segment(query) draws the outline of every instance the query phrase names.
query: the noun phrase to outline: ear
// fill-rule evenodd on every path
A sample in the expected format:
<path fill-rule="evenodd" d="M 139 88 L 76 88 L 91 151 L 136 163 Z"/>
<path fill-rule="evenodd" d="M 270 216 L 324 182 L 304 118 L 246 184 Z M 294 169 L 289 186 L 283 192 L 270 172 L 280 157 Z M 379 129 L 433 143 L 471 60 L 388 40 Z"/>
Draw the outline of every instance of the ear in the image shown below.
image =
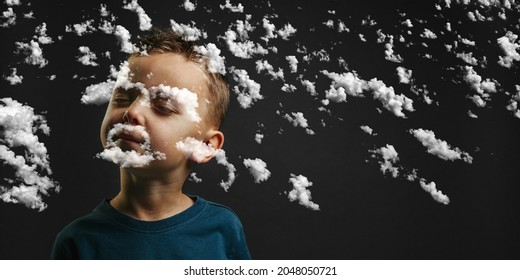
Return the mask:
<path fill-rule="evenodd" d="M 222 147 L 224 143 L 224 135 L 221 131 L 215 130 L 210 130 L 206 135 L 204 143 L 209 146 L 213 148 L 213 152 L 207 154 L 201 159 L 196 162 L 198 163 L 205 163 L 211 160 L 214 156 Z"/>

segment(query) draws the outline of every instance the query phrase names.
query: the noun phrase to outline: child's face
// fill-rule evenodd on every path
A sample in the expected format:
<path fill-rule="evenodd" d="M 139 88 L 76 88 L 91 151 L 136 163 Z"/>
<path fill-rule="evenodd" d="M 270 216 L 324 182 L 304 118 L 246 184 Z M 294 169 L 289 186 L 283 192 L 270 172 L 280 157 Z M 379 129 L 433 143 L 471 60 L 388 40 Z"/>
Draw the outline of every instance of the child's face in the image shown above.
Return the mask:
<path fill-rule="evenodd" d="M 162 53 L 145 56 L 133 56 L 128 60 L 130 72 L 129 81 L 134 85 L 141 85 L 150 93 L 145 95 L 138 87 L 125 88 L 116 86 L 106 112 L 101 128 L 101 139 L 103 146 L 107 148 L 107 134 L 116 124 L 125 123 L 134 126 L 142 126 L 149 135 L 149 143 L 152 151 L 162 153 L 166 156 L 166 160 L 156 160 L 149 163 L 153 168 L 161 170 L 175 168 L 187 162 L 186 156 L 176 148 L 176 143 L 188 137 L 194 138 L 204 141 L 207 133 L 210 128 L 204 120 L 207 109 L 207 102 L 204 96 L 208 89 L 203 71 L 193 62 L 189 61 L 181 55 L 170 53 Z M 139 153 L 144 153 L 142 146 L 144 138 L 136 131 L 117 133 L 113 139 L 116 145 L 124 151 L 134 150 Z M 197 96 L 198 107 L 183 108 L 182 100 L 171 100 L 161 89 L 169 89 L 174 88 L 190 90 L 187 94 L 193 97 Z M 203 118 L 198 121 L 194 119 L 194 113 Z"/>

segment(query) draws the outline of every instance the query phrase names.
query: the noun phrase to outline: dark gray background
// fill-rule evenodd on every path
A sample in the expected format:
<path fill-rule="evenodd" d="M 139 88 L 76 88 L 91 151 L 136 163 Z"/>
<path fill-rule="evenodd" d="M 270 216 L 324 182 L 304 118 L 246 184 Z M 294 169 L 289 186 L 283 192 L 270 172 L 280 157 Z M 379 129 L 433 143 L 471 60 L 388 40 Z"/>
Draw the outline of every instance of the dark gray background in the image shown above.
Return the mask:
<path fill-rule="evenodd" d="M 192 21 L 209 34 L 206 42 L 215 42 L 223 51 L 227 65 L 247 70 L 251 78 L 260 83 L 263 98 L 248 109 L 240 108 L 233 93 L 229 114 L 222 128 L 226 136 L 225 150 L 229 160 L 237 169 L 237 179 L 227 193 L 217 184 L 227 178 L 227 170 L 213 161 L 195 169 L 203 183 L 186 182 L 185 191 L 229 206 L 238 214 L 244 226 L 252 257 L 258 259 L 514 259 L 519 257 L 520 241 L 518 190 L 519 120 L 504 108 L 508 101 L 505 91 L 513 92 L 518 79 L 518 61 L 510 70 L 496 65 L 500 53 L 495 41 L 508 30 L 518 34 L 518 9 L 506 13 L 509 19 L 475 23 L 467 19 L 467 12 L 476 10 L 497 16 L 497 9 L 453 4 L 451 8 L 436 9 L 433 1 L 243 1 L 244 14 L 218 8 L 225 1 L 197 1 L 196 11 L 188 12 L 181 7 L 182 1 L 144 1 L 140 3 L 156 27 L 170 27 L 169 19 L 186 24 Z M 115 23 L 125 26 L 135 38 L 141 33 L 135 13 L 123 9 L 121 1 L 30 1 L 22 1 L 22 5 L 13 8 L 18 15 L 16 26 L 1 29 L 0 58 L 3 76 L 9 75 L 13 66 L 24 76 L 23 84 L 12 86 L 2 78 L 0 97 L 11 97 L 34 108 L 36 113 L 44 113 L 51 128 L 51 136 L 39 135 L 48 149 L 54 178 L 62 187 L 62 192 L 43 198 L 49 207 L 40 213 L 17 204 L 0 203 L 0 259 L 44 259 L 48 257 L 54 237 L 61 228 L 76 218 L 88 213 L 104 199 L 114 196 L 118 190 L 118 167 L 94 157 L 100 151 L 99 128 L 106 106 L 82 105 L 79 100 L 86 86 L 107 80 L 110 64 L 118 65 L 127 55 L 120 52 L 115 36 L 97 32 L 80 37 L 65 31 L 65 26 L 89 19 L 99 19 L 99 3 L 106 3 L 109 11 L 117 17 Z M 366 81 L 375 77 L 414 100 L 415 112 L 406 112 L 408 119 L 397 118 L 370 97 L 349 98 L 347 102 L 326 106 L 330 113 L 318 110 L 332 81 L 318 71 L 347 72 L 336 61 L 340 57 Z M 464 63 L 443 47 L 457 39 L 455 34 L 439 33 L 450 20 L 453 30 L 476 42 L 475 54 L 487 56 L 489 62 L 485 68 L 475 68 L 480 75 L 494 79 L 501 85 L 487 108 L 477 108 L 465 97 L 472 92 L 462 80 L 460 68 Z M 418 169 L 420 176 L 436 182 L 438 188 L 451 198 L 448 206 L 435 202 L 418 184 L 382 175 L 369 151 L 387 144 L 395 145 L 403 166 Z M 220 37 L 236 19 L 245 20 L 245 14 L 251 14 L 256 30 L 250 34 L 250 39 L 265 46 L 276 46 L 279 53 L 245 59 L 233 57 Z M 471 154 L 475 160 L 472 164 L 444 161 L 430 154 L 407 130 L 414 128 L 432 129 L 439 138 Z M 45 68 L 23 64 L 23 55 L 14 53 L 16 42 L 28 42 L 41 22 L 47 22 L 48 33 L 55 42 L 41 47 L 49 63 Z M 407 47 L 397 42 L 394 51 L 405 59 L 401 65 L 384 59 L 384 45 L 376 42 L 378 29 L 397 37 L 406 32 L 401 22 L 408 18 L 414 23 L 413 35 L 405 37 L 415 45 Z M 302 174 L 312 181 L 312 200 L 320 206 L 321 211 L 313 211 L 287 199 L 287 194 L 291 189 L 290 174 Z M 417 83 L 427 85 L 438 105 L 428 105 L 410 91 L 409 85 L 398 84 L 395 68 L 400 65 L 412 70 Z M 290 40 L 273 39 L 267 44 L 258 38 L 266 33 L 261 25 L 264 15 L 276 15 L 270 19 L 279 29 L 288 22 L 298 30 Z M 286 81 L 299 89 L 294 93 L 281 92 L 282 81 L 272 81 L 265 73 L 256 74 L 254 61 L 265 58 L 276 68 L 283 67 Z M 273 175 L 265 182 L 257 185 L 242 163 L 244 158 L 262 158 Z M 282 113 L 303 112 L 316 135 L 308 135 L 303 128 L 295 128 L 278 114 L 277 109 Z M 86 67 L 76 61 L 78 46 L 87 45 L 98 55 L 99 67 Z M 304 45 L 309 52 L 325 49 L 332 60 L 304 62 L 296 49 Z M 316 83 L 318 97 L 310 96 L 296 79 L 299 74 Z M 329 19 L 344 21 L 350 32 L 339 33 L 322 24 Z M 420 35 L 426 27 L 440 36 L 423 47 Z M 296 55 L 299 61 L 298 74 L 290 73 L 285 55 Z M 359 125 L 370 125 L 378 135 L 370 136 L 361 131 Z M 258 145 L 253 138 L 257 132 L 265 135 L 263 143 Z M 24 19 L 22 13 L 33 11 L 35 19 Z M 362 25 L 362 19 L 375 20 L 376 25 Z M 111 60 L 100 56 L 106 50 L 112 51 Z M 478 120 L 467 116 L 468 109 L 479 115 Z M 424 59 L 424 53 L 431 53 L 435 59 Z M 360 33 L 365 35 L 366 43 L 358 39 Z M 52 82 L 47 77 L 53 74 L 57 77 Z M 87 79 L 72 79 L 74 74 Z M 2 2 L 0 11 L 8 7 Z"/>

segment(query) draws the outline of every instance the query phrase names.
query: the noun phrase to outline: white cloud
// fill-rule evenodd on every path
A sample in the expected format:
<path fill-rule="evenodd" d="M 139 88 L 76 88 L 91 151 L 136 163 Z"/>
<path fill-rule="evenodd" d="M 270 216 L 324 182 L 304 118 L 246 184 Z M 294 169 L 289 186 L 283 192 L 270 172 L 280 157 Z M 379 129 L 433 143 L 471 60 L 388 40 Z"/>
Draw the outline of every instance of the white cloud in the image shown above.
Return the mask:
<path fill-rule="evenodd" d="M 291 55 L 292 56 L 286 56 L 286 60 L 289 62 L 291 73 L 296 73 L 297 71 L 298 61 L 295 56 Z"/>
<path fill-rule="evenodd" d="M 320 210 L 319 205 L 310 200 L 312 199 L 311 195 L 311 191 L 307 189 L 314 184 L 309 181 L 306 177 L 302 175 L 297 175 L 291 174 L 289 181 L 293 185 L 293 189 L 289 192 L 288 197 L 290 201 L 298 201 L 300 205 L 302 205 L 310 209 L 315 211 Z"/>
<path fill-rule="evenodd" d="M 237 99 L 241 107 L 245 109 L 249 108 L 255 101 L 263 99 L 263 97 L 260 93 L 260 88 L 261 88 L 260 84 L 249 78 L 246 70 L 240 69 L 232 69 L 233 78 L 238 84 L 233 87 L 233 91 L 238 95 Z"/>
<path fill-rule="evenodd" d="M 237 38 L 237 33 L 232 30 L 228 30 L 225 32 L 225 36 L 223 36 L 227 44 L 228 48 L 233 55 L 237 57 L 246 59 L 258 54 L 260 55 L 264 55 L 268 53 L 268 50 L 262 47 L 260 44 L 247 40 L 244 42 L 236 42 Z"/>
<path fill-rule="evenodd" d="M 476 66 L 478 63 L 477 59 L 473 57 L 473 53 L 471 52 L 467 53 L 461 52 L 463 53 L 456 53 L 457 58 L 459 58 L 465 62 L 465 63 Z"/>
<path fill-rule="evenodd" d="M 244 8 L 241 3 L 237 3 L 239 4 L 234 6 L 230 3 L 230 0 L 226 0 L 226 1 L 225 5 L 220 5 L 220 7 L 222 10 L 227 9 L 231 11 L 231 12 L 242 13 Z"/>
<path fill-rule="evenodd" d="M 296 34 L 297 29 L 296 29 L 289 23 L 287 23 L 283 28 L 277 31 L 278 35 L 284 40 L 288 40 L 290 36 L 293 36 L 295 32 Z"/>
<path fill-rule="evenodd" d="M 10 6 L 7 10 L 2 13 L 2 18 L 5 18 L 6 20 L 5 22 L 0 25 L 2 27 L 6 28 L 10 26 L 14 26 L 16 23 L 16 15 L 11 7 Z"/>
<path fill-rule="evenodd" d="M 9 6 L 17 6 L 21 4 L 20 1 L 21 0 L 5 0 L 6 5 Z"/>
<path fill-rule="evenodd" d="M 263 181 L 265 181 L 270 177 L 271 173 L 267 168 L 267 164 L 262 160 L 258 158 L 255 159 L 251 159 L 247 158 L 249 159 L 244 159 L 243 164 L 248 168 L 250 173 L 254 177 L 255 183 L 259 183 Z"/>
<path fill-rule="evenodd" d="M 98 29 L 106 34 L 113 34 L 115 30 L 115 28 L 112 23 L 112 22 L 106 20 L 102 20 L 98 27 Z"/>
<path fill-rule="evenodd" d="M 520 105 L 519 107 L 520 99 L 520 85 L 515 85 L 516 89 L 517 92 L 511 98 L 508 105 L 506 107 L 509 111 L 513 112 L 514 116 L 520 119 Z"/>
<path fill-rule="evenodd" d="M 424 38 L 431 39 L 437 39 L 437 35 L 433 32 L 430 30 L 426 28 L 425 28 L 423 32 L 420 36 Z"/>
<path fill-rule="evenodd" d="M 264 17 L 262 21 L 263 22 L 263 26 L 266 31 L 266 35 L 267 36 L 263 37 L 266 42 L 270 41 L 269 40 L 277 37 L 275 25 L 271 23 L 268 19 Z"/>
<path fill-rule="evenodd" d="M 368 151 L 373 154 L 372 157 L 376 157 L 376 155 L 380 155 L 383 161 L 379 161 L 380 169 L 383 174 L 389 173 L 392 177 L 396 178 L 399 174 L 399 167 L 393 165 L 398 162 L 399 158 L 398 159 L 398 154 L 393 145 L 388 144 L 384 147 L 380 147 L 379 149 Z"/>
<path fill-rule="evenodd" d="M 315 87 L 315 83 L 308 80 L 301 80 L 301 83 L 308 92 L 313 96 L 317 95 L 316 89 Z"/>
<path fill-rule="evenodd" d="M 373 129 L 366 125 L 362 125 L 361 127 L 360 125 L 361 130 L 362 130 L 366 133 L 370 135 L 373 135 Z"/>
<path fill-rule="evenodd" d="M 463 79 L 467 82 L 474 91 L 479 94 L 471 97 L 470 98 L 476 105 L 480 107 L 485 107 L 486 103 L 490 98 L 490 93 L 494 93 L 497 91 L 495 82 L 494 82 L 489 79 L 483 81 L 481 76 L 477 74 L 477 72 L 470 66 L 464 66 L 465 73 Z"/>
<path fill-rule="evenodd" d="M 196 176 L 198 175 L 194 172 L 193 172 L 191 173 L 190 174 L 188 180 L 189 178 L 189 180 L 194 182 L 197 183 L 201 183 L 203 180 L 200 178 Z"/>
<path fill-rule="evenodd" d="M 448 197 L 441 192 L 442 191 L 437 190 L 435 182 L 425 183 L 427 182 L 423 179 L 419 181 L 422 188 L 431 195 L 434 200 L 440 203 L 447 205 L 450 201 Z"/>
<path fill-rule="evenodd" d="M 46 175 L 52 174 L 46 148 L 44 144 L 40 142 L 38 136 L 34 134 L 40 131 L 49 136 L 50 130 L 43 116 L 34 114 L 33 108 L 22 104 L 10 98 L 4 98 L 0 100 L 0 129 L 2 132 L 0 140 L 0 160 L 4 166 L 10 166 L 14 171 L 14 178 L 3 177 L 0 183 L 0 199 L 8 203 L 19 203 L 42 212 L 47 206 L 42 200 L 42 195 L 48 196 L 51 191 L 59 192 L 60 186 Z M 23 149 L 22 156 L 15 153 Z M 4 186 L 6 182 L 10 187 Z"/>
<path fill-rule="evenodd" d="M 406 69 L 403 67 L 400 66 L 396 68 L 400 83 L 409 84 L 411 79 L 412 74 L 412 70 Z"/>
<path fill-rule="evenodd" d="M 328 72 L 326 69 L 320 72 L 328 77 L 333 80 L 329 90 L 326 91 L 327 99 L 337 102 L 341 102 L 346 100 L 346 95 L 355 96 L 362 96 L 363 90 L 366 86 L 366 82 L 358 77 L 355 73 L 351 72 L 347 72 L 342 74 L 338 74 L 333 72 Z"/>
<path fill-rule="evenodd" d="M 114 30 L 114 34 L 118 40 L 121 46 L 121 51 L 126 53 L 130 53 L 130 54 L 138 51 L 138 48 L 135 46 L 130 42 L 131 36 L 129 31 L 124 27 L 120 25 L 117 25 Z"/>
<path fill-rule="evenodd" d="M 308 126 L 308 122 L 307 120 L 301 112 L 295 112 L 297 113 L 291 112 L 292 118 L 289 114 L 285 114 L 283 117 L 291 123 L 294 127 L 298 127 L 298 126 L 306 129 L 307 134 L 311 135 L 315 134 Z"/>
<path fill-rule="evenodd" d="M 446 141 L 435 138 L 435 134 L 433 131 L 420 129 L 413 129 L 409 131 L 412 134 L 427 148 L 428 153 L 432 154 L 444 160 L 448 160 L 452 161 L 460 159 L 468 163 L 472 163 L 473 158 L 467 153 L 462 151 L 458 148 L 452 148 Z"/>
<path fill-rule="evenodd" d="M 504 56 L 499 56 L 498 64 L 509 69 L 512 66 L 514 61 L 520 61 L 520 55 L 517 50 L 520 48 L 520 45 L 514 42 L 518 39 L 518 36 L 510 31 L 508 31 L 505 36 L 501 37 L 497 39 L 499 46 L 504 54 Z"/>
<path fill-rule="evenodd" d="M 236 169 L 233 164 L 229 163 L 224 150 L 221 149 L 217 151 L 215 155 L 217 162 L 219 165 L 223 165 L 227 169 L 228 173 L 228 180 L 226 181 L 221 181 L 219 185 L 227 192 L 230 186 L 234 183 L 236 176 L 235 171 L 236 173 Z"/>
<path fill-rule="evenodd" d="M 272 78 L 273 79 L 277 79 L 284 80 L 284 73 L 282 69 L 280 67 L 277 72 L 274 71 L 274 67 L 266 60 L 258 60 L 255 62 L 256 66 L 257 73 L 259 73 L 264 70 L 268 72 L 268 73 Z"/>
<path fill-rule="evenodd" d="M 262 144 L 261 143 L 264 137 L 264 135 L 262 134 L 257 133 L 256 135 L 255 133 L 255 140 L 258 144 Z"/>
<path fill-rule="evenodd" d="M 152 160 L 165 160 L 165 154 L 151 150 L 150 143 L 150 137 L 144 126 L 136 125 L 131 125 L 118 123 L 114 125 L 114 127 L 109 130 L 107 136 L 107 147 L 102 152 L 97 154 L 97 157 L 114 163 L 123 168 L 127 168 L 132 167 L 137 168 L 147 166 Z M 140 146 L 143 152 L 139 152 L 135 150 L 128 150 L 124 151 L 116 145 L 117 138 L 121 133 L 130 134 L 140 142 Z"/>
<path fill-rule="evenodd" d="M 78 49 L 81 55 L 77 59 L 77 61 L 87 66 L 98 66 L 98 64 L 94 61 L 98 58 L 97 57 L 95 53 L 91 52 L 90 48 L 86 46 L 80 46 Z"/>
<path fill-rule="evenodd" d="M 93 84 L 87 87 L 84 92 L 81 99 L 81 103 L 86 104 L 90 104 L 101 105 L 106 103 L 110 101 L 112 94 L 113 89 L 115 85 L 115 81 L 107 80 L 109 81 L 99 83 L 97 84 Z"/>
<path fill-rule="evenodd" d="M 196 5 L 192 2 L 189 1 L 191 0 L 185 0 L 183 4 L 184 9 L 187 11 L 194 11 L 196 9 Z"/>
<path fill-rule="evenodd" d="M 212 146 L 192 137 L 188 137 L 176 143 L 176 148 L 180 151 L 184 153 L 187 158 L 195 162 L 200 162 L 206 158 L 206 157 L 211 155 L 215 153 L 215 149 Z"/>
<path fill-rule="evenodd" d="M 285 83 L 284 84 L 281 89 L 282 91 L 287 92 L 295 92 L 297 89 L 294 85 Z"/>
<path fill-rule="evenodd" d="M 97 30 L 96 29 L 93 25 L 92 25 L 94 21 L 92 20 L 87 20 L 85 21 L 77 24 L 73 24 L 72 27 L 69 25 L 65 26 L 65 31 L 68 32 L 73 32 L 77 35 L 79 36 L 83 36 L 85 34 L 89 34 Z"/>
<path fill-rule="evenodd" d="M 27 56 L 24 61 L 28 64 L 32 65 L 36 65 L 42 68 L 48 64 L 48 62 L 43 56 L 43 52 L 38 43 L 31 39 L 30 43 L 28 43 L 16 42 L 17 50 L 17 51 L 21 51 L 25 54 L 27 55 Z"/>
<path fill-rule="evenodd" d="M 404 118 L 406 117 L 402 111 L 405 110 L 412 112 L 414 111 L 413 105 L 413 101 L 402 94 L 398 95 L 395 94 L 393 87 L 387 87 L 383 82 L 374 78 L 367 82 L 368 87 L 373 93 L 373 98 L 378 100 L 382 103 L 385 108 L 391 112 L 396 116 Z"/>
<path fill-rule="evenodd" d="M 220 73 L 224 75 L 226 73 L 225 62 L 225 58 L 221 56 L 220 55 L 221 51 L 215 44 L 211 43 L 210 43 L 205 46 L 196 46 L 194 50 L 199 53 L 205 56 L 208 61 L 208 70 L 211 72 L 216 73 Z"/>
<path fill-rule="evenodd" d="M 202 31 L 196 27 L 195 26 L 195 22 L 191 21 L 191 27 L 190 25 L 180 24 L 174 21 L 175 20 L 170 20 L 170 22 L 172 30 L 176 32 L 182 36 L 184 40 L 189 41 L 194 41 L 198 40 L 202 37 L 207 39 L 207 33 Z"/>
<path fill-rule="evenodd" d="M 11 68 L 12 72 L 10 76 L 6 76 L 5 79 L 6 80 L 12 85 L 21 84 L 23 79 L 23 76 L 19 75 L 17 75 L 17 69 L 15 68 Z"/>
<path fill-rule="evenodd" d="M 46 23 L 44 22 L 39 26 L 37 26 L 35 31 L 37 35 L 34 36 L 34 39 L 39 40 L 37 41 L 41 44 L 49 44 L 53 43 L 53 42 L 52 38 L 47 35 L 47 30 Z"/>
<path fill-rule="evenodd" d="M 143 31 L 148 30 L 152 28 L 151 19 L 146 13 L 142 7 L 137 3 L 137 0 L 131 0 L 133 1 L 123 6 L 124 9 L 130 10 L 136 13 L 137 13 L 139 20 L 139 24 L 140 24 L 139 28 Z"/>

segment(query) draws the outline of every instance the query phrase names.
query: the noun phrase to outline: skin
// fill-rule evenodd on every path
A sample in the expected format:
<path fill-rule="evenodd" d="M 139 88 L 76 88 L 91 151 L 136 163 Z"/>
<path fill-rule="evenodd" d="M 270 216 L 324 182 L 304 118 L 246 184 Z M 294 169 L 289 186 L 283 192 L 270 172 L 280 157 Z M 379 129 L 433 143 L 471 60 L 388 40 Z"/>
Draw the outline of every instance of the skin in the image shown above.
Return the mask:
<path fill-rule="evenodd" d="M 195 64 L 179 54 L 169 53 L 154 53 L 147 56 L 133 56 L 128 60 L 131 73 L 130 77 L 133 83 L 141 82 L 148 88 L 162 84 L 179 88 L 185 88 L 197 94 L 199 103 L 198 112 L 202 119 L 199 123 L 191 121 L 186 113 L 167 102 L 151 102 L 151 106 L 144 106 L 142 102 L 143 96 L 139 91 L 134 89 L 126 90 L 119 88 L 114 91 L 101 126 L 101 142 L 106 149 L 106 137 L 109 130 L 117 123 L 124 123 L 144 126 L 150 137 L 151 150 L 165 153 L 167 160 L 155 160 L 145 167 L 137 168 L 120 168 L 120 192 L 109 203 L 117 210 L 133 218 L 146 221 L 156 221 L 178 214 L 191 206 L 194 202 L 182 192 L 182 187 L 190 171 L 190 167 L 195 163 L 204 163 L 208 161 L 214 156 L 215 152 L 210 153 L 196 162 L 177 149 L 175 144 L 187 137 L 192 137 L 209 144 L 216 149 L 220 149 L 224 141 L 224 135 L 215 127 L 205 120 L 208 103 L 203 101 L 208 93 L 207 83 L 203 71 Z M 133 149 L 139 152 L 143 152 L 139 144 L 139 135 L 131 135 L 130 139 L 116 138 L 116 144 L 123 150 Z"/>

